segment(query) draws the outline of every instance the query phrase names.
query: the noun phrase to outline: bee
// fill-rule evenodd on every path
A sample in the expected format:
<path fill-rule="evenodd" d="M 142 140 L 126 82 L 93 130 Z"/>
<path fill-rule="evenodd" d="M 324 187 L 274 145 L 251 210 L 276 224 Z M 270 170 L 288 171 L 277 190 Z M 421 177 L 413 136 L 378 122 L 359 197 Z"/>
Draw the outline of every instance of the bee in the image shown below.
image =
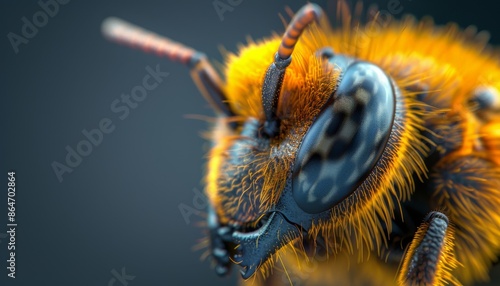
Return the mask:
<path fill-rule="evenodd" d="M 209 249 L 217 274 L 224 276 L 234 267 L 239 267 L 245 284 L 258 285 L 294 284 L 299 285 L 425 285 L 466 284 L 488 280 L 488 272 L 500 254 L 500 70 L 498 55 L 491 50 L 482 34 L 471 28 L 461 31 L 455 24 L 437 28 L 430 19 L 418 21 L 409 15 L 378 30 L 375 21 L 364 24 L 354 20 L 344 1 L 338 1 L 343 27 L 332 29 L 321 7 L 308 3 L 294 15 L 282 36 L 275 35 L 261 41 L 251 42 L 237 53 L 226 55 L 223 81 L 203 53 L 115 18 L 109 18 L 102 24 L 105 37 L 189 66 L 195 83 L 218 116 L 211 129 L 211 143 L 205 181 L 210 205 L 207 224 Z"/>

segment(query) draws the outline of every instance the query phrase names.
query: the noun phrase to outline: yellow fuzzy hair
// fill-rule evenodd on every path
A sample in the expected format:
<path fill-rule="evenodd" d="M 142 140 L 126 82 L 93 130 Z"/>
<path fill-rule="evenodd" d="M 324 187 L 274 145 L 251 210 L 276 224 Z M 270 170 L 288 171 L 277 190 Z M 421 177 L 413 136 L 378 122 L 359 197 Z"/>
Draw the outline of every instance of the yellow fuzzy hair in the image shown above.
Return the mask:
<path fill-rule="evenodd" d="M 380 164 L 384 168 L 376 168 L 368 178 L 349 199 L 335 207 L 331 219 L 313 226 L 309 233 L 312 239 L 321 234 L 329 244 L 330 255 L 344 250 L 350 253 L 357 253 L 359 261 L 366 260 L 372 251 L 377 252 L 386 245 L 386 238 L 391 229 L 391 220 L 399 207 L 393 203 L 393 196 L 399 201 L 409 200 L 414 189 L 412 173 L 425 178 L 427 171 L 420 154 L 425 154 L 424 139 L 420 134 L 424 120 L 430 121 L 455 116 L 461 119 L 459 128 L 464 132 L 460 148 L 447 159 L 474 154 L 478 139 L 484 138 L 494 146 L 486 147 L 492 161 L 500 162 L 500 134 L 484 134 L 486 126 L 484 122 L 472 116 L 465 104 L 475 89 L 485 85 L 500 91 L 500 71 L 495 54 L 487 50 L 486 42 L 472 30 L 462 32 L 453 24 L 443 28 L 436 28 L 429 18 L 418 23 L 411 17 L 406 17 L 402 21 L 389 23 L 382 29 L 374 29 L 373 24 L 362 28 L 345 25 L 340 29 L 332 30 L 326 22 L 311 25 L 301 37 L 292 56 L 292 62 L 286 72 L 277 114 L 283 119 L 279 137 L 272 140 L 270 148 L 258 155 L 260 168 L 252 171 L 252 178 L 264 180 L 263 188 L 252 192 L 260 204 L 256 206 L 262 214 L 278 200 L 302 137 L 332 91 L 338 75 L 327 71 L 320 60 L 315 56 L 315 52 L 324 47 L 332 47 L 334 51 L 376 64 L 384 70 L 402 91 L 402 100 L 398 103 L 406 110 L 406 114 L 391 136 L 394 140 L 385 153 Z M 274 36 L 269 39 L 250 43 L 235 54 L 228 55 L 225 68 L 226 84 L 224 89 L 231 107 L 239 116 L 233 120 L 242 121 L 250 117 L 263 120 L 261 92 L 265 71 L 271 63 L 280 42 L 280 37 Z M 210 153 L 206 182 L 208 195 L 223 223 L 227 222 L 241 202 L 234 200 L 230 205 L 221 203 L 227 201 L 226 190 L 219 187 L 220 171 L 228 148 L 237 138 L 224 126 L 225 120 L 221 120 L 214 128 L 212 140 L 217 144 Z M 491 253 L 467 257 L 458 256 L 464 267 L 457 275 L 467 283 L 475 279 L 485 279 L 485 273 L 491 262 Z M 430 113 L 423 111 L 423 104 L 416 99 L 418 94 L 405 89 L 417 85 L 427 86 L 429 96 L 436 105 Z M 469 226 L 468 231 L 486 231 L 483 225 Z M 498 243 L 491 242 L 484 247 L 493 247 L 492 252 L 498 253 Z M 500 227 L 500 219 L 496 216 L 489 226 Z M 464 250 L 469 248 L 457 240 L 456 248 Z M 379 222 L 380 217 L 389 229 L 385 232 Z"/>

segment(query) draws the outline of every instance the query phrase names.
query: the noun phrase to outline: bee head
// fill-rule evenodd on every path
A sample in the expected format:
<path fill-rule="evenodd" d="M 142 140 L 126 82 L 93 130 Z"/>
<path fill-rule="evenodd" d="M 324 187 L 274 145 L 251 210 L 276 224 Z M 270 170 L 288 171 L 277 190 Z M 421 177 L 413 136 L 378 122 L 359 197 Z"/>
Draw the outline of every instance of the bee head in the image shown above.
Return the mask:
<path fill-rule="evenodd" d="M 234 115 L 232 119 L 221 117 L 213 132 L 214 146 L 210 154 L 207 179 L 207 192 L 212 205 L 212 230 L 222 229 L 224 236 L 212 231 L 211 239 L 215 247 L 228 250 L 215 252 L 230 256 L 231 260 L 242 267 L 242 277 L 248 278 L 277 251 L 286 245 L 308 237 L 313 230 L 326 221 L 341 221 L 352 214 L 355 205 L 361 206 L 370 194 L 364 191 L 378 180 L 377 164 L 390 164 L 387 147 L 397 131 L 392 127 L 397 115 L 397 101 L 398 91 L 390 78 L 376 65 L 338 54 L 321 42 L 321 29 L 328 29 L 322 24 L 321 9 L 310 3 L 296 14 L 282 39 L 277 38 L 244 48 L 238 56 L 230 54 L 226 71 L 225 100 Z M 225 257 L 215 255 L 221 275 L 226 273 L 230 263 Z"/>
<path fill-rule="evenodd" d="M 251 43 L 240 51 L 239 55 L 229 55 L 225 71 L 226 83 L 222 81 L 202 53 L 112 17 L 103 23 L 103 32 L 107 37 L 190 66 L 193 80 L 219 116 L 212 132 L 212 148 L 210 152 L 206 180 L 206 191 L 210 201 L 208 224 L 212 256 L 215 260 L 217 274 L 224 275 L 234 263 L 242 267 L 242 278 L 249 278 L 278 251 L 287 245 L 329 237 L 348 245 L 355 236 L 358 248 L 364 245 L 374 248 L 374 243 L 380 243 L 381 230 L 380 219 L 389 229 L 394 208 L 393 196 L 404 199 L 413 189 L 411 174 L 423 174 L 425 166 L 420 158 L 423 148 L 418 137 L 419 117 L 411 107 L 411 96 L 402 97 L 396 84 L 376 64 L 361 61 L 334 51 L 341 48 L 345 35 L 331 32 L 320 8 L 313 4 L 307 4 L 295 15 L 282 38 L 277 37 L 258 43 Z"/>

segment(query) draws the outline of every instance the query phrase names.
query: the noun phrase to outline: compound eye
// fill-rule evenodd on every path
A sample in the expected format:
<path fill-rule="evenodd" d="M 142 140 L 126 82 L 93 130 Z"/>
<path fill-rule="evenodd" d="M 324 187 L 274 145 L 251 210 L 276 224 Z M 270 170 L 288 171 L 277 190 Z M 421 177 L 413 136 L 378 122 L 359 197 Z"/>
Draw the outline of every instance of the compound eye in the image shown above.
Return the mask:
<path fill-rule="evenodd" d="M 493 115 L 497 115 L 500 111 L 500 95 L 497 90 L 493 87 L 489 86 L 482 86 L 475 89 L 473 93 L 468 102 L 470 109 L 480 118 L 484 120 L 488 120 Z"/>
<path fill-rule="evenodd" d="M 475 90 L 474 91 L 469 102 L 475 110 L 480 111 L 487 109 L 496 110 L 500 109 L 499 95 L 497 91 L 492 87 L 487 86 L 485 87 L 480 87 Z"/>
<path fill-rule="evenodd" d="M 309 213 L 319 213 L 330 209 L 352 194 L 361 183 L 366 179 L 381 156 L 388 141 L 395 115 L 395 93 L 391 82 L 385 73 L 375 65 L 364 62 L 356 62 L 349 66 L 345 71 L 338 88 L 333 95 L 332 103 L 328 103 L 305 135 L 294 164 L 292 192 L 296 202 L 301 209 Z"/>

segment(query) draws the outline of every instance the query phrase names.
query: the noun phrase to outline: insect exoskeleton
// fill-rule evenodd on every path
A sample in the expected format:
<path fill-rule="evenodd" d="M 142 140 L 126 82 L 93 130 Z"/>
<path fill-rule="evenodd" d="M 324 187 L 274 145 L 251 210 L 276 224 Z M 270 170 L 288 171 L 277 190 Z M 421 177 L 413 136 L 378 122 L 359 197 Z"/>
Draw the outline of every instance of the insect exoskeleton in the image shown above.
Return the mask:
<path fill-rule="evenodd" d="M 374 29 L 373 24 L 362 25 L 352 19 L 343 1 L 338 1 L 344 25 L 341 29 L 331 29 L 323 12 L 316 4 L 307 4 L 294 15 L 283 36 L 250 43 L 237 54 L 227 54 L 224 83 L 202 53 L 114 18 L 103 23 L 105 36 L 188 65 L 196 84 L 217 113 L 217 123 L 213 126 L 206 182 L 206 191 L 210 201 L 208 220 L 210 252 L 218 274 L 225 275 L 233 264 L 240 265 L 242 277 L 248 279 L 260 271 L 269 284 L 278 281 L 269 269 L 279 260 L 291 284 L 290 269 L 299 273 L 295 278 L 322 285 L 342 281 L 360 283 L 434 285 L 467 283 L 487 279 L 488 270 L 500 251 L 500 214 L 496 211 L 500 205 L 500 116 L 499 112 L 500 68 L 493 60 L 497 56 L 486 49 L 484 37 L 469 29 L 462 33 L 455 25 L 437 29 L 430 20 L 419 22 L 408 16 L 399 22 L 386 23 L 385 29 Z M 319 253 L 324 257 L 316 270 L 305 273 L 300 265 Z M 344 265 L 366 262 L 350 269 Z M 368 268 L 379 270 L 371 274 Z"/>

